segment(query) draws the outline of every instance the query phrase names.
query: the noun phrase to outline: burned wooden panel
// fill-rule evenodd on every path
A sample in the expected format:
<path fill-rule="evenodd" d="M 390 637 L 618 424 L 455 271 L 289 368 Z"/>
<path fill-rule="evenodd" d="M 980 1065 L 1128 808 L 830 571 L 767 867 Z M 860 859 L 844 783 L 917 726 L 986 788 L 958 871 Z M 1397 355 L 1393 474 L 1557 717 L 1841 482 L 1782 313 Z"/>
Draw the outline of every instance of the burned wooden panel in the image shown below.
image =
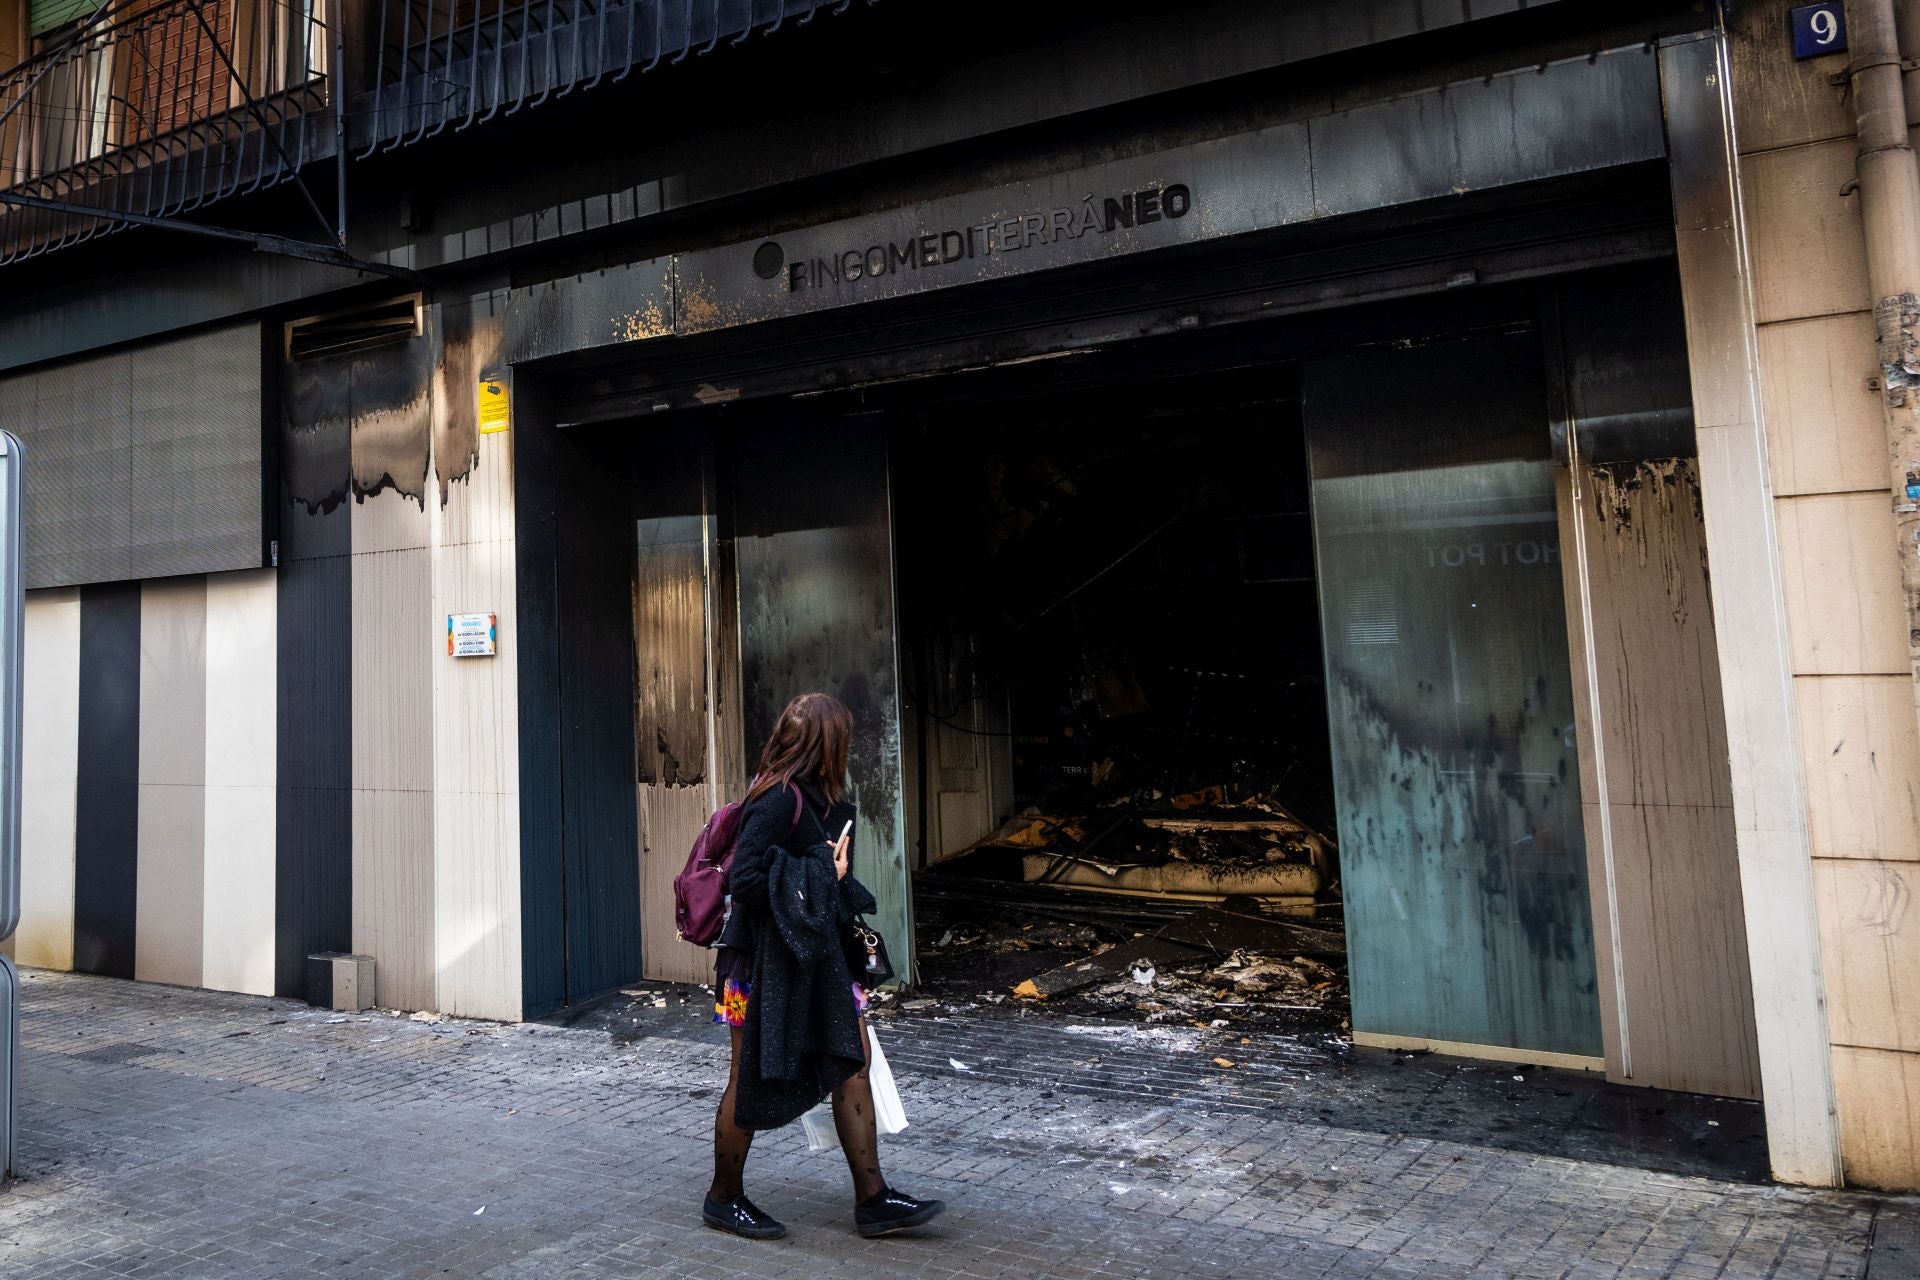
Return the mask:
<path fill-rule="evenodd" d="M 709 813 L 707 788 L 642 784 L 637 789 L 637 813 L 642 842 L 640 858 L 641 925 L 640 934 L 643 974 L 647 979 L 709 984 L 714 977 L 712 952 L 679 939 L 675 926 L 673 881 Z"/>
<path fill-rule="evenodd" d="M 1615 1080 L 1731 1096 L 1758 1097 L 1760 1085 L 1723 705 L 1677 280 L 1663 264 L 1566 280 L 1558 285 L 1560 409 L 1577 467 L 1556 472 L 1585 827 L 1607 1068 Z"/>
<path fill-rule="evenodd" d="M 1571 473 L 1560 472 L 1558 507 L 1568 558 L 1565 575 L 1582 765 L 1582 791 L 1608 1075 L 1629 1082 L 1726 1096 L 1759 1097 L 1760 1082 L 1719 667 L 1716 652 L 1697 464 L 1690 457 L 1581 465 L 1577 499 Z"/>
<path fill-rule="evenodd" d="M 708 703 L 707 668 L 707 595 L 704 565 L 704 518 L 696 514 L 639 520 L 633 593 L 635 660 L 636 771 L 640 784 L 673 787 L 705 786 L 707 774 Z"/>
<path fill-rule="evenodd" d="M 642 448 L 641 514 L 637 521 L 633 606 L 635 646 L 634 686 L 643 973 L 647 978 L 689 982 L 711 981 L 711 955 L 677 937 L 672 882 L 711 808 L 708 585 L 706 572 L 708 521 L 703 512 L 699 442 L 691 448 Z"/>

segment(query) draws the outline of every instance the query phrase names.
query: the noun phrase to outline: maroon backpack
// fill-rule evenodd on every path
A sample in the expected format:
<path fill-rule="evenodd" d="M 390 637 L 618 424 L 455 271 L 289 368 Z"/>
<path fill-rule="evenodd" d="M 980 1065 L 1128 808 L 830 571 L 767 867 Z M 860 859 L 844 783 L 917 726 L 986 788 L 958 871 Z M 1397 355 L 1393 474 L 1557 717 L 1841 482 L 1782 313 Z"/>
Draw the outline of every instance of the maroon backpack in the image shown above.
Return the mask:
<path fill-rule="evenodd" d="M 726 804 L 712 814 L 694 843 L 683 869 L 674 880 L 676 928 L 681 939 L 699 946 L 710 946 L 718 939 L 725 921 L 727 882 L 743 816 L 743 802 Z M 799 789 L 795 788 L 794 824 L 798 826 L 803 801 Z"/>

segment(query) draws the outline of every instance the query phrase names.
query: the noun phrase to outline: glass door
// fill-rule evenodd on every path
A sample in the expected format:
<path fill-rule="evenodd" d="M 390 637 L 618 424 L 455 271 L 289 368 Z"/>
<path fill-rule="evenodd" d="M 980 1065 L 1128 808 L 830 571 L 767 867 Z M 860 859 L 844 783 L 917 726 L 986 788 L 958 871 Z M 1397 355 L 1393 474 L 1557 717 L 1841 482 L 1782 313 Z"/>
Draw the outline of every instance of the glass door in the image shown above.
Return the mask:
<path fill-rule="evenodd" d="M 801 692 L 826 691 L 846 702 L 856 722 L 850 772 L 859 817 L 854 836 L 853 872 L 877 896 L 879 927 L 902 980 L 911 981 L 913 949 L 901 782 L 901 743 L 888 448 L 885 426 L 879 418 L 813 418 L 800 407 L 786 406 L 771 419 L 744 424 L 736 437 L 734 491 L 740 647 L 748 772 L 784 703 Z"/>

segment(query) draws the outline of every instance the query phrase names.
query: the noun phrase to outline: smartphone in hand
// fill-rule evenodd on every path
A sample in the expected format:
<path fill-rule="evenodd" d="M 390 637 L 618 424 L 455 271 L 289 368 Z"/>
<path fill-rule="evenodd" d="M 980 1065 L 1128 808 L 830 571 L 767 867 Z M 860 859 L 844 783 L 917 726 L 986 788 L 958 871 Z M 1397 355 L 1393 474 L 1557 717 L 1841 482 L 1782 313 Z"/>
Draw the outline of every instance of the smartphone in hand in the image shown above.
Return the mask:
<path fill-rule="evenodd" d="M 833 855 L 837 873 L 841 879 L 848 873 L 850 855 L 849 842 L 852 824 L 850 818 L 845 824 L 833 847 Z"/>

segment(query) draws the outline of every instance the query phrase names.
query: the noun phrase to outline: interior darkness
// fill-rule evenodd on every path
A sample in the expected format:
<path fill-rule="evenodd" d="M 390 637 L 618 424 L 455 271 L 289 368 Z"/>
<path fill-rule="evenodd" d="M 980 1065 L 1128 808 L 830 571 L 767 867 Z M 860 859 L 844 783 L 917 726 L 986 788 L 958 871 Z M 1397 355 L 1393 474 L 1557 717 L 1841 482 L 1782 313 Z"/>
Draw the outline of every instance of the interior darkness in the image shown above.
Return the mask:
<path fill-rule="evenodd" d="M 1141 793 L 1175 794 L 1224 785 L 1231 800 L 1264 794 L 1331 836 L 1334 813 L 1303 435 L 1296 379 L 1284 366 L 1158 377 L 1142 367 L 1095 386 L 1040 365 L 953 380 L 948 397 L 914 406 L 895 438 L 895 504 L 903 652 L 911 702 L 937 721 L 973 726 L 967 700 L 997 700 L 1011 713 L 1013 810 L 1069 814 Z"/>

